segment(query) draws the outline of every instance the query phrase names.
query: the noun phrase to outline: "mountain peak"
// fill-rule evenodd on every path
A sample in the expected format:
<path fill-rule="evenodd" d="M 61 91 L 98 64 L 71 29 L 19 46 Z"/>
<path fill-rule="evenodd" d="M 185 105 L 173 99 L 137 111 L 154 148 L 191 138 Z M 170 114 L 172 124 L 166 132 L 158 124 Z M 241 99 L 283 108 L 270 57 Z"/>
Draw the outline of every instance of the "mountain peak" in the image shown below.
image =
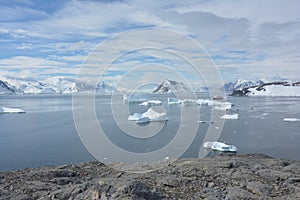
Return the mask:
<path fill-rule="evenodd" d="M 182 92 L 191 91 L 191 89 L 183 83 L 181 82 L 174 81 L 174 80 L 167 79 L 163 81 L 162 82 L 153 92 L 154 93 L 165 93 L 178 92 Z"/>

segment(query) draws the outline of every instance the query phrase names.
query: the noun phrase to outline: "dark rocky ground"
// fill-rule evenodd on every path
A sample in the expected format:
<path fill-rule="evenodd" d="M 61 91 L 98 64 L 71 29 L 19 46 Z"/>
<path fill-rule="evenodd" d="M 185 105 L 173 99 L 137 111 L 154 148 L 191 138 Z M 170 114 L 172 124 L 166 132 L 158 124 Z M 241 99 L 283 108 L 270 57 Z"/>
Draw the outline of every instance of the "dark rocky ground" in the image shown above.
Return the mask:
<path fill-rule="evenodd" d="M 170 164 L 166 167 L 153 172 L 143 173 L 137 173 L 121 172 L 103 164 L 98 162 L 91 162 L 74 165 L 67 165 L 55 167 L 31 168 L 20 171 L 12 172 L 0 172 L 0 199 L 82 199 L 294 199 L 300 199 L 300 161 L 295 161 L 276 159 L 261 155 L 219 155 L 211 158 L 195 159 L 182 159 Z M 116 163 L 109 166 L 122 166 L 122 163 Z M 144 164 L 143 167 L 148 168 Z"/>

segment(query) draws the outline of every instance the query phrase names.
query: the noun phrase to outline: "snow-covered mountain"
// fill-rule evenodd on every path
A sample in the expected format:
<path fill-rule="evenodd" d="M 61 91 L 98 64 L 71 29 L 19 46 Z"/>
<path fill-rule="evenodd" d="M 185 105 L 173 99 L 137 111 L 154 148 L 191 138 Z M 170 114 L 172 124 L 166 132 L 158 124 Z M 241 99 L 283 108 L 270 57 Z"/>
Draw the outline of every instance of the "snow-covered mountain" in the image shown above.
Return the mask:
<path fill-rule="evenodd" d="M 0 81 L 0 94 L 16 94 L 16 88 L 15 88 L 7 83 L 8 82 L 5 82 L 1 80 Z"/>
<path fill-rule="evenodd" d="M 240 79 L 236 80 L 238 81 L 231 82 L 224 84 L 224 90 L 226 91 L 243 90 L 244 88 L 248 88 L 250 87 L 262 85 L 264 82 L 262 80 L 256 81 L 251 81 Z"/>
<path fill-rule="evenodd" d="M 191 89 L 187 86 L 184 83 L 171 80 L 167 79 L 166 79 L 152 92 L 155 93 L 163 93 L 180 92 L 184 92 L 191 91 Z"/>
<path fill-rule="evenodd" d="M 103 81 L 102 81 L 97 85 L 96 90 L 96 92 L 99 93 L 111 93 L 117 91 L 116 88 L 115 88 L 112 86 L 108 84 Z"/>
<path fill-rule="evenodd" d="M 93 91 L 94 87 L 86 82 L 81 82 L 77 81 L 73 78 L 57 77 L 51 77 L 40 81 L 30 78 L 25 79 L 23 78 L 0 77 L 0 94 L 69 94 L 79 92 Z M 102 81 L 96 88 L 97 93 L 105 93 L 115 91 L 114 87 Z"/>
<path fill-rule="evenodd" d="M 266 83 L 262 85 L 254 87 L 247 88 L 246 95 L 249 96 L 300 96 L 300 82 L 288 83 L 290 82 L 273 82 L 271 83 Z"/>

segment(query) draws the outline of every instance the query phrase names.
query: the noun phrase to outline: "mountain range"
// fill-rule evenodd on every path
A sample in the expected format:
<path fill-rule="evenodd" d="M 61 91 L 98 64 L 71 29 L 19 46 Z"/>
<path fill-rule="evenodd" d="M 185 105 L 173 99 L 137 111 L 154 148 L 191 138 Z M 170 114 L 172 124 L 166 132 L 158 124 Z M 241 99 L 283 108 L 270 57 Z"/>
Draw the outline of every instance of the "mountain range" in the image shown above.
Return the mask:
<path fill-rule="evenodd" d="M 80 92 L 94 91 L 95 87 L 87 82 L 80 81 L 76 81 L 74 78 L 62 77 L 59 76 L 47 78 L 41 81 L 31 78 L 22 78 L 6 77 L 0 76 L 0 94 L 70 94 Z M 245 95 L 240 92 L 244 91 L 245 93 L 248 88 L 253 88 L 263 86 L 272 83 L 281 82 L 286 84 L 296 82 L 296 81 L 279 78 L 277 77 L 270 79 L 264 78 L 260 80 L 256 81 L 250 81 L 241 79 L 231 82 L 224 84 L 225 91 L 231 92 L 235 92 L 239 95 Z M 184 92 L 189 92 L 193 91 L 198 92 L 208 92 L 210 88 L 204 87 L 198 88 L 194 89 L 194 90 L 182 82 L 168 79 L 166 79 L 151 92 L 156 93 L 161 93 Z M 111 85 L 103 81 L 101 81 L 96 87 L 96 93 L 102 94 L 111 93 L 118 90 Z"/>
<path fill-rule="evenodd" d="M 41 81 L 29 78 L 23 79 L 24 78 L 1 77 L 0 80 L 0 94 L 69 94 L 79 92 L 93 91 L 94 87 L 86 82 L 81 82 L 77 81 L 73 78 L 59 77 L 53 77 L 45 79 Z M 102 81 L 96 87 L 96 93 L 110 93 L 117 90 L 112 86 Z"/>

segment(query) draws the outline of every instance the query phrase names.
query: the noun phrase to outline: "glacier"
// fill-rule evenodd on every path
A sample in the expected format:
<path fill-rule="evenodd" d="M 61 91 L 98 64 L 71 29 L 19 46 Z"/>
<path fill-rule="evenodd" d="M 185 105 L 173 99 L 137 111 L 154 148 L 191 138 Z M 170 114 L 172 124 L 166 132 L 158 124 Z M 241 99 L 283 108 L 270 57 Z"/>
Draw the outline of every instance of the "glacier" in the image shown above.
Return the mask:
<path fill-rule="evenodd" d="M 248 96 L 288 96 L 290 97 L 295 96 L 300 96 L 300 86 L 295 86 L 277 85 L 266 85 L 262 87 L 248 88 Z"/>

